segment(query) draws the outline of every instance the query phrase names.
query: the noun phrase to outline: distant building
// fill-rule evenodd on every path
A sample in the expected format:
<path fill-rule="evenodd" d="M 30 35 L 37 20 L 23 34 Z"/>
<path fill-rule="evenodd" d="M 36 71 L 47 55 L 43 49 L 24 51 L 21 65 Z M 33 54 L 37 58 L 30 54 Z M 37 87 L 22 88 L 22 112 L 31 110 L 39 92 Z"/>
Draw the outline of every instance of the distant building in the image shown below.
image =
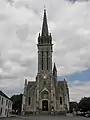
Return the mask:
<path fill-rule="evenodd" d="M 52 57 L 53 47 L 52 40 L 52 36 L 50 33 L 49 35 L 47 21 L 46 10 L 44 10 L 44 15 L 43 19 L 42 32 L 41 34 L 39 33 L 37 48 L 38 46 L 38 72 L 36 77 L 36 81 L 30 82 L 27 83 L 27 80 L 25 80 L 24 92 L 23 96 L 22 105 L 22 112 L 23 114 L 27 114 L 34 113 L 34 112 L 39 114 L 40 113 L 46 112 L 47 113 L 64 113 L 68 111 L 69 111 L 69 91 L 67 83 L 65 79 L 62 81 L 57 81 L 57 69 L 55 63 L 52 71 Z"/>
<path fill-rule="evenodd" d="M 11 116 L 12 112 L 12 102 L 8 96 L 6 95 L 1 91 L 0 92 L 0 117 L 7 117 Z"/>

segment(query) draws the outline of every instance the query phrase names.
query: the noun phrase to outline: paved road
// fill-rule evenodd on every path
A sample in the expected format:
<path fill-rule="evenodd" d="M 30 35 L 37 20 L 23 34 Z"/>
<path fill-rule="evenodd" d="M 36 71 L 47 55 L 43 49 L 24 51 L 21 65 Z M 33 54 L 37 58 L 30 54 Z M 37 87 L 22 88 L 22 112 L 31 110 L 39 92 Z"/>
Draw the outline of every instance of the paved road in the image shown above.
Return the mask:
<path fill-rule="evenodd" d="M 90 118 L 80 117 L 66 116 L 68 117 L 60 116 L 37 116 L 23 117 L 19 117 L 21 116 L 18 117 L 6 118 L 2 120 L 90 120 Z"/>

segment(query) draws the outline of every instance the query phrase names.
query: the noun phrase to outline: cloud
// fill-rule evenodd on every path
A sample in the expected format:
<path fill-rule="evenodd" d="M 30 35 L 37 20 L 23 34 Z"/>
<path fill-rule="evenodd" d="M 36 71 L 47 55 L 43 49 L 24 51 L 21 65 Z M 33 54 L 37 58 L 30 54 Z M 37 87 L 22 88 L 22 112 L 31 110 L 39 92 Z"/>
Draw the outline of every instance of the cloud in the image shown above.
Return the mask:
<path fill-rule="evenodd" d="M 87 81 L 74 80 L 76 81 L 71 82 L 73 81 L 69 81 L 68 85 L 69 83 L 70 95 L 70 100 L 73 101 L 78 101 L 78 102 L 82 99 L 80 98 L 86 97 L 90 97 L 90 86 L 89 88 L 90 84 L 90 81 L 86 82 Z"/>
<path fill-rule="evenodd" d="M 64 75 L 68 75 L 73 74 L 77 72 L 80 72 L 89 68 L 90 68 L 90 56 L 89 58 L 90 50 L 90 13 L 89 15 L 90 7 L 90 2 L 82 2 L 84 3 L 77 2 L 74 4 L 70 4 L 66 1 L 62 0 L 52 0 L 54 1 L 42 0 L 37 1 L 35 0 L 15 0 L 12 5 L 5 0 L 1 1 L 0 2 L 0 54 L 1 52 L 0 61 L 0 87 L 5 85 L 8 86 L 13 85 L 15 82 L 16 86 L 15 87 L 11 86 L 12 91 L 18 91 L 20 90 L 18 84 L 19 83 L 24 83 L 21 81 L 24 81 L 24 77 L 26 77 L 30 80 L 35 80 L 35 77 L 37 73 L 37 37 L 38 33 L 41 31 L 42 19 L 43 6 L 46 5 L 47 9 L 49 27 L 51 34 L 52 32 L 54 46 L 53 61 L 54 62 L 55 60 L 58 70 L 58 76 Z M 7 92 L 7 86 L 6 89 L 5 89 Z M 17 88 L 18 85 L 18 90 Z"/>
<path fill-rule="evenodd" d="M 19 27 L 19 28 L 17 32 L 17 36 L 18 36 L 20 40 L 27 40 L 28 35 L 29 33 L 29 29 L 28 25 L 26 25 Z"/>

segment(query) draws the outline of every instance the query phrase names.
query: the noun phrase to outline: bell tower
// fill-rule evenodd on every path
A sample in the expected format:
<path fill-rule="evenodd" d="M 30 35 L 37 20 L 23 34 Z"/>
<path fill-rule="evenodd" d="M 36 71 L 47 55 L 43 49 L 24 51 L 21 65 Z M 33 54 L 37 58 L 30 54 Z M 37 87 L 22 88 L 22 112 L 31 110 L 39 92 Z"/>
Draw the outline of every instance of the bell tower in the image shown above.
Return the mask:
<path fill-rule="evenodd" d="M 47 72 L 50 72 L 51 74 L 52 70 L 52 38 L 51 33 L 48 32 L 48 26 L 47 22 L 46 9 L 44 9 L 43 23 L 42 28 L 41 35 L 39 32 L 38 41 L 38 45 L 37 43 L 38 49 L 38 73 L 40 73 L 45 72 L 43 73 Z"/>
<path fill-rule="evenodd" d="M 52 48 L 53 44 L 52 43 L 52 38 L 51 33 L 48 32 L 48 27 L 47 20 L 46 9 L 44 9 L 44 12 L 43 21 L 41 33 L 39 33 L 38 40 L 38 45 L 37 43 L 38 51 L 38 71 L 36 79 L 37 83 L 37 87 L 36 92 L 37 90 L 37 96 L 36 94 L 37 100 L 36 98 L 37 102 L 36 101 L 37 105 L 37 108 L 39 108 L 43 111 L 50 111 L 51 108 L 54 103 L 55 99 L 53 95 L 54 93 L 54 83 L 53 79 L 52 66 L 52 51 L 53 53 Z"/>

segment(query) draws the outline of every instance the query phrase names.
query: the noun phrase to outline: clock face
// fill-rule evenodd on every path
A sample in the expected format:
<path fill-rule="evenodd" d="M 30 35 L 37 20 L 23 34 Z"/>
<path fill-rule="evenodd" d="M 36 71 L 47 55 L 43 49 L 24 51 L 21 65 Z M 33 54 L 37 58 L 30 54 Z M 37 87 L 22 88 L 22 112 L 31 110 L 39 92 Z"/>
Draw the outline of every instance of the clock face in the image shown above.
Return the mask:
<path fill-rule="evenodd" d="M 45 75 L 42 77 L 45 79 L 47 79 L 47 76 Z"/>

